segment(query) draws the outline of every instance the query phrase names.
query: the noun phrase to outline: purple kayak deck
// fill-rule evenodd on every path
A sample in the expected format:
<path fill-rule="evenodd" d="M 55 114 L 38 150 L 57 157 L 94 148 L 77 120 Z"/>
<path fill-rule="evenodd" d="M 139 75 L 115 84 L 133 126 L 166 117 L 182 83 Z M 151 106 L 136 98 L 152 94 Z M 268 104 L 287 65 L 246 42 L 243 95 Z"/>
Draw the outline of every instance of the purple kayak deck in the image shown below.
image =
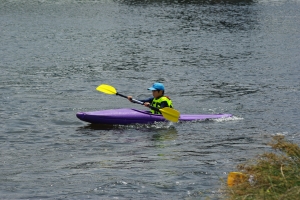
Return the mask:
<path fill-rule="evenodd" d="M 127 108 L 121 109 L 116 109 L 96 111 L 86 112 L 78 112 L 76 115 L 80 120 L 94 124 L 123 124 L 121 125 L 140 123 L 142 124 L 151 123 L 162 121 L 168 121 L 161 115 L 156 115 L 152 114 L 148 111 L 139 110 Z M 202 115 L 200 114 L 181 114 L 179 120 L 180 121 L 185 121 L 204 120 L 211 119 L 226 118 L 233 116 L 230 114 L 206 114 Z"/>

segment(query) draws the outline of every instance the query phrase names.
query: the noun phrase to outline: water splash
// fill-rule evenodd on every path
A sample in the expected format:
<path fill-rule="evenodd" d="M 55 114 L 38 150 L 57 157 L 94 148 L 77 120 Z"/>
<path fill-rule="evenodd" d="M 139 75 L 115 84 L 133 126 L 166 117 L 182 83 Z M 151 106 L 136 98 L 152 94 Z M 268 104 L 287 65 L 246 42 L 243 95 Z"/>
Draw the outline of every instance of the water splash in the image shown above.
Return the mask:
<path fill-rule="evenodd" d="M 245 118 L 234 116 L 230 117 L 224 118 L 212 119 L 210 120 L 212 121 L 220 122 L 235 121 L 242 120 Z"/>

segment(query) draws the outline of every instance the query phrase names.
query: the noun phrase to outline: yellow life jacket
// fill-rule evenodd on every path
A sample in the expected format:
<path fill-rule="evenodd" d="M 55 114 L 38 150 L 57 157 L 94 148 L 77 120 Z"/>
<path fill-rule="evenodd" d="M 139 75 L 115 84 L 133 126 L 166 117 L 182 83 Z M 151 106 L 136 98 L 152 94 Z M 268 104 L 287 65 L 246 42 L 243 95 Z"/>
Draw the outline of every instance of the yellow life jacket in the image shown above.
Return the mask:
<path fill-rule="evenodd" d="M 166 101 L 168 105 L 168 107 L 173 108 L 172 101 L 169 97 L 165 96 L 163 96 L 157 99 L 155 97 L 152 101 L 151 106 L 158 108 L 160 108 L 162 102 Z M 154 114 L 162 114 L 160 113 L 162 112 L 158 111 L 151 109 L 151 113 Z"/>

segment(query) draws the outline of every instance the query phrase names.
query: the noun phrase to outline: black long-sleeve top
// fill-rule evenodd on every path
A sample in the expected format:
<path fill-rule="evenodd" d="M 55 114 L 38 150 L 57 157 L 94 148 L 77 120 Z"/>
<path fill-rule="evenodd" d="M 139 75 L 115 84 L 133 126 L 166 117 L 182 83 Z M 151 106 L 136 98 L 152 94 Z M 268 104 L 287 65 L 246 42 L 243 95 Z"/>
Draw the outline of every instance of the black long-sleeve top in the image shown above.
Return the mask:
<path fill-rule="evenodd" d="M 154 98 L 152 97 L 150 97 L 150 98 L 142 100 L 138 100 L 142 102 L 144 102 L 142 103 L 149 102 L 151 104 Z M 160 108 L 169 107 L 167 102 L 166 101 L 162 101 L 164 102 L 161 102 Z"/>

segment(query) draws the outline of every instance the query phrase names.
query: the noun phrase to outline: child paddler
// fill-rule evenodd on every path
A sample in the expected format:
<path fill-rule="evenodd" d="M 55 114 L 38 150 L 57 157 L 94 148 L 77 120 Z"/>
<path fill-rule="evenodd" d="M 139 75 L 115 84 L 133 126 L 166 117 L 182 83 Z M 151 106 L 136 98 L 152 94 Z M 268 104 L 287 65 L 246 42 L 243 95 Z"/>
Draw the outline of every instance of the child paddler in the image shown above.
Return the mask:
<path fill-rule="evenodd" d="M 174 108 L 173 107 L 172 101 L 168 96 L 164 96 L 164 90 L 165 92 L 164 85 L 161 83 L 155 83 L 152 85 L 153 86 L 147 89 L 152 91 L 152 94 L 154 96 L 144 100 L 138 100 L 142 102 L 143 102 L 146 107 L 149 107 L 149 105 L 160 109 L 166 107 Z M 151 113 L 154 114 L 161 114 L 161 112 L 160 111 L 151 109 Z M 131 96 L 126 97 L 132 102 L 132 96 Z"/>

